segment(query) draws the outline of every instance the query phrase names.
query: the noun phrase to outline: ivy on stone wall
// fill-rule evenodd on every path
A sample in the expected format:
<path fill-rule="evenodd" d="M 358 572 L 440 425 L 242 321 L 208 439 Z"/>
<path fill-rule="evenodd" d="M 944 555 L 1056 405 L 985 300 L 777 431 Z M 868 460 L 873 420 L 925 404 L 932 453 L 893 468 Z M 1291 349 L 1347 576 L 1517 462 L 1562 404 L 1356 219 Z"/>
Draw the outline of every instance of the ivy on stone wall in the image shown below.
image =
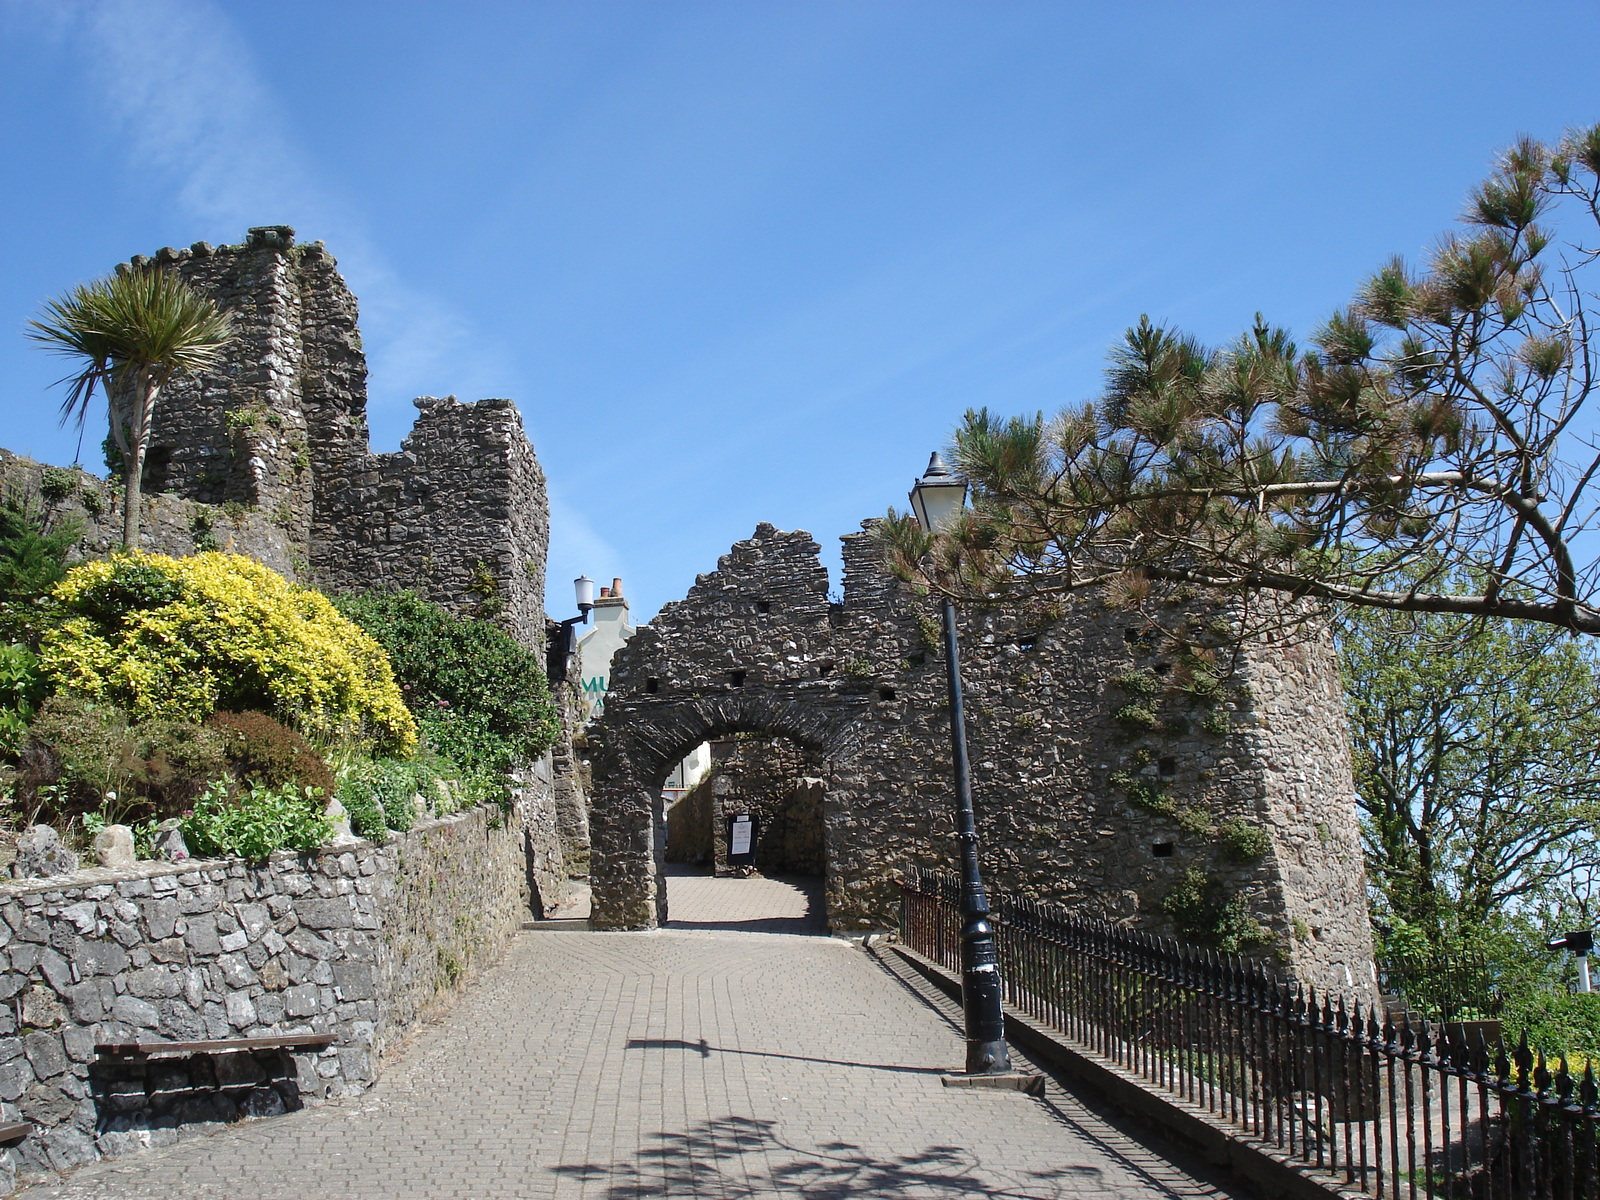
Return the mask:
<path fill-rule="evenodd" d="M 1221 881 L 1196 868 L 1189 868 L 1163 899 L 1161 908 L 1181 931 L 1202 942 L 1226 953 L 1239 953 L 1271 942 L 1272 936 L 1250 913 L 1242 896 L 1230 894 Z"/>

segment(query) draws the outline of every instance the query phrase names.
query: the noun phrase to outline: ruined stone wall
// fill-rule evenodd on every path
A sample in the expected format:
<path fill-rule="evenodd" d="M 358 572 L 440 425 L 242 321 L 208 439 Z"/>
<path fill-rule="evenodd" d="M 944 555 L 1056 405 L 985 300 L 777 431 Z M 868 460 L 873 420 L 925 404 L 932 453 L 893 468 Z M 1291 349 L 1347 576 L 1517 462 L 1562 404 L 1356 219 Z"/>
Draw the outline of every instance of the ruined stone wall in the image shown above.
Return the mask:
<path fill-rule="evenodd" d="M 459 611 L 495 620 L 536 650 L 544 645 L 543 590 L 549 525 L 545 481 L 512 401 L 492 399 L 469 404 L 427 397 L 415 400 L 420 416 L 397 454 L 363 454 L 318 465 L 318 506 L 311 552 L 312 571 L 318 581 L 331 588 L 409 588 Z"/>
<path fill-rule="evenodd" d="M 125 871 L 97 869 L 49 879 L 0 882 L 0 1119 L 32 1121 L 38 1132 L 0 1155 L 0 1190 L 9 1191 L 17 1173 L 62 1170 L 249 1116 L 266 1115 L 362 1090 L 378 1076 L 379 1057 L 454 993 L 453 986 L 469 971 L 495 959 L 530 910 L 524 862 L 530 805 L 508 822 L 496 807 L 423 823 L 381 845 L 365 842 L 305 855 L 284 852 L 257 866 L 236 860 L 173 864 L 144 861 Z M 126 1065 L 99 1060 L 94 1048 L 98 1042 L 219 1039 L 293 1032 L 332 1032 L 337 1040 L 322 1052 L 207 1055 Z"/>
<path fill-rule="evenodd" d="M 305 563 L 286 529 L 261 510 L 240 505 L 207 504 L 166 494 L 144 496 L 139 545 L 146 551 L 181 556 L 209 549 L 241 554 L 261 562 L 291 580 L 302 579 Z M 0 449 L 0 486 L 37 504 L 52 529 L 62 522 L 78 522 L 84 530 L 72 554 L 77 559 L 103 556 L 122 543 L 122 491 L 88 471 L 47 466 Z"/>
<path fill-rule="evenodd" d="M 1077 594 L 1046 604 L 960 613 L 969 738 L 985 872 L 992 886 L 1152 930 L 1213 942 L 1258 923 L 1271 940 L 1252 947 L 1321 986 L 1360 987 L 1368 980 L 1371 953 L 1337 671 L 1326 639 L 1247 643 L 1235 672 L 1217 659 L 1230 637 L 1227 612 L 1199 601 L 1140 614 L 1111 608 L 1101 595 Z M 844 601 L 830 608 L 814 541 L 763 525 L 629 642 L 615 658 L 606 714 L 590 731 L 594 750 L 594 912 L 600 925 L 646 925 L 662 911 L 652 824 L 640 815 L 660 806 L 650 793 L 682 750 L 702 739 L 743 729 L 790 737 L 816 757 L 824 780 L 828 911 L 836 931 L 894 923 L 897 876 L 910 863 L 949 868 L 955 861 L 946 691 L 936 609 L 910 597 L 885 575 L 866 535 L 845 537 Z"/>
<path fill-rule="evenodd" d="M 712 743 L 709 780 L 712 802 L 705 816 L 711 837 L 711 860 L 719 871 L 727 868 L 727 818 L 743 813 L 758 817 L 754 865 L 762 872 L 819 875 L 824 874 L 825 842 L 821 802 L 822 787 L 803 786 L 800 781 L 813 778 L 824 769 L 823 755 L 786 739 L 751 736 L 722 739 Z"/>
<path fill-rule="evenodd" d="M 396 454 L 371 454 L 366 423 L 366 366 L 357 323 L 357 304 L 322 243 L 296 245 L 292 229 L 274 226 L 251 229 L 243 245 L 164 248 L 151 259 L 137 256 L 121 269 L 168 268 L 222 305 L 233 321 L 234 337 L 215 368 L 171 382 L 157 405 L 143 483 L 153 493 L 256 511 L 284 531 L 293 567 L 308 581 L 327 588 L 407 587 L 457 611 L 492 618 L 535 650 L 544 646 L 543 589 L 549 523 L 545 480 L 515 407 L 509 400 L 418 399 L 419 419 Z"/>
<path fill-rule="evenodd" d="M 563 852 L 566 875 L 572 879 L 587 879 L 590 869 L 591 839 L 589 825 L 587 769 L 582 758 L 583 736 L 581 732 L 587 707 L 577 672 L 570 672 L 566 682 L 551 681 L 551 691 L 560 713 L 560 733 L 549 754 L 552 779 L 552 797 L 556 832 Z"/>

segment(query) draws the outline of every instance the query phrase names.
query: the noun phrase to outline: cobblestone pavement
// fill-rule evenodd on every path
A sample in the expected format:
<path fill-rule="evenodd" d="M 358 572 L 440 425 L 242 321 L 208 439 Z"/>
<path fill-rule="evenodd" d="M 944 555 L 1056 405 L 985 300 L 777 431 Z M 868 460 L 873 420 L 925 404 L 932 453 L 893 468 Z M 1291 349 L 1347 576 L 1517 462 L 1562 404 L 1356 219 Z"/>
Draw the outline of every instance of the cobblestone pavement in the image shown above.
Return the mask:
<path fill-rule="evenodd" d="M 246 1196 L 272 1200 L 560 1198 L 792 1196 L 815 1200 L 853 1196 L 1054 1198 L 1105 1197 L 1121 1200 L 1224 1196 L 1107 1123 L 1052 1085 L 1044 1097 L 941 1087 L 939 1074 L 960 1064 L 961 1046 L 952 1006 L 908 970 L 893 971 L 850 943 L 828 937 L 677 928 L 647 933 L 524 932 L 446 1017 L 421 1031 L 389 1066 L 379 1086 L 360 1097 L 187 1140 L 169 1148 L 96 1164 L 59 1183 L 26 1189 L 27 1200 L 207 1200 Z M 732 924 L 745 910 L 713 897 L 700 909 L 686 897 L 679 914 L 707 925 Z"/>

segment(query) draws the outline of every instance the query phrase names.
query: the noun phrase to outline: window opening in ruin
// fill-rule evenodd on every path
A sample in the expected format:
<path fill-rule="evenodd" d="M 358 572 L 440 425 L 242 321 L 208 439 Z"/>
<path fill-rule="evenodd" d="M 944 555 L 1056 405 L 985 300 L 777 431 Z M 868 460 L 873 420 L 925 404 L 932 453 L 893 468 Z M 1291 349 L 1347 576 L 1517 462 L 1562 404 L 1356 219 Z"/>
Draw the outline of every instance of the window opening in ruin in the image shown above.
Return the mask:
<path fill-rule="evenodd" d="M 771 609 L 771 605 L 769 601 L 757 601 L 757 613 L 764 614 L 770 613 Z"/>
<path fill-rule="evenodd" d="M 730 673 L 730 678 L 731 686 L 735 688 L 743 688 L 746 678 L 746 672 L 742 670 L 737 670 Z"/>
<path fill-rule="evenodd" d="M 145 493 L 163 493 L 168 491 L 171 460 L 174 447 L 167 445 L 155 445 L 148 447 L 141 477 L 141 488 Z"/>
<path fill-rule="evenodd" d="M 895 688 L 885 687 L 879 690 L 880 699 L 886 701 L 892 701 L 896 699 L 897 695 Z"/>
<path fill-rule="evenodd" d="M 1161 776 L 1166 777 L 1171 777 L 1177 774 L 1177 766 L 1175 757 L 1169 756 L 1164 756 L 1158 759 L 1158 771 Z"/>
<path fill-rule="evenodd" d="M 659 680 L 656 678 L 647 678 L 645 686 L 645 690 L 647 694 L 655 694 L 659 692 Z"/>
<path fill-rule="evenodd" d="M 1037 635 L 1032 634 L 1019 637 L 1016 641 L 1016 646 L 1023 651 L 1030 651 L 1035 648 L 1037 641 Z"/>
<path fill-rule="evenodd" d="M 818 664 L 818 678 L 825 678 L 829 676 L 835 667 L 835 663 L 831 661 L 823 661 Z"/>
<path fill-rule="evenodd" d="M 1152 669 L 1157 676 L 1162 676 L 1168 674 L 1171 669 L 1171 664 L 1167 663 L 1156 663 Z"/>
<path fill-rule="evenodd" d="M 1161 858 L 1172 857 L 1175 849 L 1174 844 L 1169 842 L 1156 843 L 1151 845 L 1151 852 L 1154 857 Z"/>

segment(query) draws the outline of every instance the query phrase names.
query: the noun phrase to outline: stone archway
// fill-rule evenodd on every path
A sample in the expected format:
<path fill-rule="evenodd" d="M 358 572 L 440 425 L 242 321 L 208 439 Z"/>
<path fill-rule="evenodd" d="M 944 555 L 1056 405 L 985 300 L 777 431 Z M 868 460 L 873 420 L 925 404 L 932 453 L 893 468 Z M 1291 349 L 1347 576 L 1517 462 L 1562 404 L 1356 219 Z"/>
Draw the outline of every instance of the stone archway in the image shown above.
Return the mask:
<path fill-rule="evenodd" d="M 1135 616 L 1088 592 L 1045 602 L 975 609 L 960 614 L 973 777 L 985 875 L 993 890 L 1062 903 L 1090 915 L 1166 934 L 1179 932 L 1167 901 L 1196 878 L 1249 913 L 1272 939 L 1262 953 L 1283 954 L 1308 983 L 1341 989 L 1367 974 L 1371 953 L 1340 681 L 1326 636 L 1261 640 L 1238 647 L 1239 674 L 1224 707 L 1184 685 L 1183 664 L 1220 615 L 1205 599 Z M 789 738 L 826 760 L 829 779 L 824 818 L 827 917 L 834 932 L 889 927 L 898 919 L 897 879 L 909 865 L 951 867 L 957 859 L 951 805 L 947 694 L 932 607 L 904 592 L 886 573 L 868 534 L 845 537 L 843 601 L 831 602 L 819 547 L 808 535 L 761 525 L 635 635 L 614 657 L 604 714 L 587 730 L 592 780 L 592 925 L 600 929 L 650 929 L 666 917 L 660 787 L 673 764 L 702 740 L 742 732 Z M 1247 827 L 1256 850 L 1242 862 L 1221 831 Z"/>
<path fill-rule="evenodd" d="M 596 929 L 650 929 L 667 921 L 661 786 L 674 765 L 699 743 L 739 732 L 787 738 L 824 758 L 834 779 L 848 776 L 848 763 L 868 707 L 858 699 L 774 694 L 771 689 L 741 689 L 733 694 L 632 705 L 626 721 L 615 719 L 616 701 L 608 702 L 602 743 L 592 761 L 594 814 L 591 819 L 593 900 L 591 922 Z M 850 806 L 850 789 L 836 783 L 828 797 L 829 804 Z"/>

